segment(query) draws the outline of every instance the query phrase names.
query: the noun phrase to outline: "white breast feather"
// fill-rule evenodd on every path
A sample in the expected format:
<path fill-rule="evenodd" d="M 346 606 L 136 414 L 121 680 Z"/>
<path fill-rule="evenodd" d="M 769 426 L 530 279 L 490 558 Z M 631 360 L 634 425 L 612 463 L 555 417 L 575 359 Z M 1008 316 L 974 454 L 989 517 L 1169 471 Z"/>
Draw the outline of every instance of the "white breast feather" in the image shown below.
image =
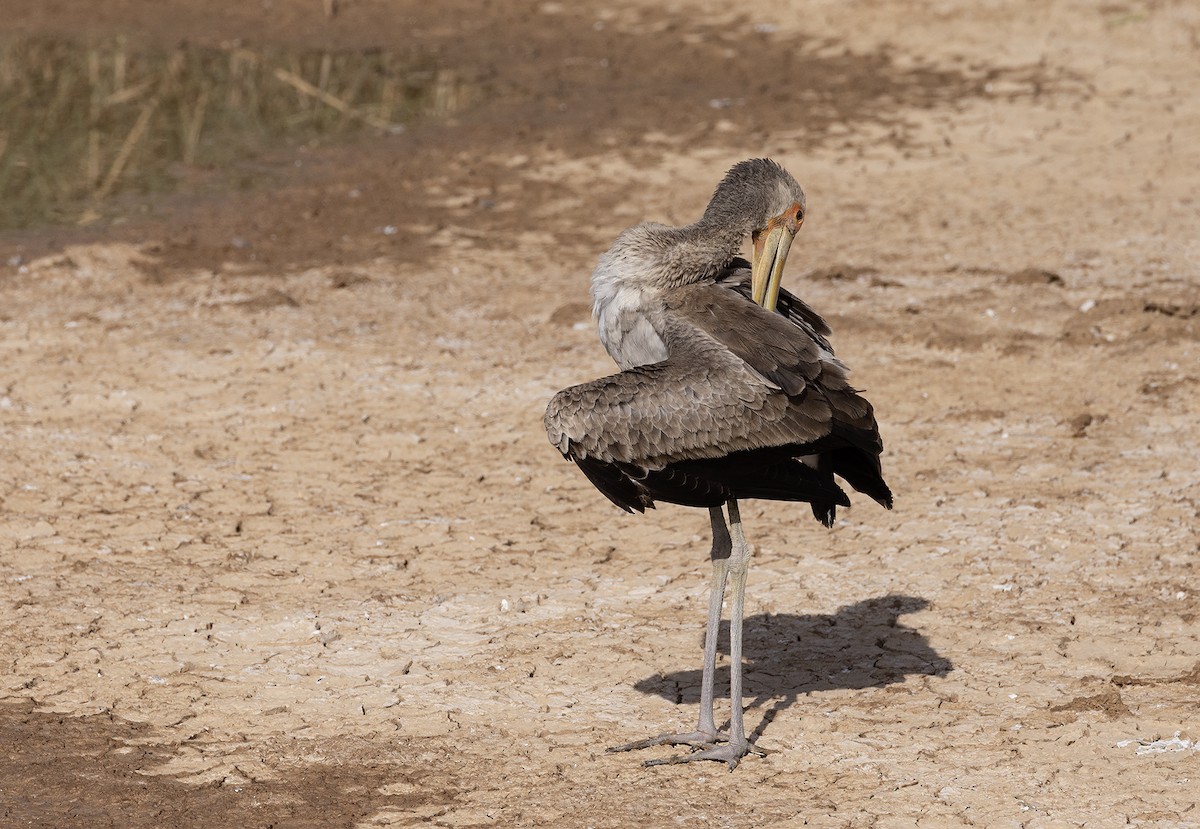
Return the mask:
<path fill-rule="evenodd" d="M 657 289 L 645 285 L 638 275 L 644 271 L 648 263 L 626 251 L 619 251 L 615 248 L 601 257 L 592 279 L 593 312 L 596 319 L 600 338 L 607 352 L 623 370 L 664 361 L 670 354 L 661 335 L 654 324 L 659 298 Z"/>

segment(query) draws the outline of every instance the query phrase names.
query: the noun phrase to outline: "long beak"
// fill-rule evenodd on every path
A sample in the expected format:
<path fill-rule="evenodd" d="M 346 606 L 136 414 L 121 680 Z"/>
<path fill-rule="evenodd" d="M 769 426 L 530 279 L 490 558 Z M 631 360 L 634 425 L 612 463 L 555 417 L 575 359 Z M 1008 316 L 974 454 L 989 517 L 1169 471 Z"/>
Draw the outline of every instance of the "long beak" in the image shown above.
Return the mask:
<path fill-rule="evenodd" d="M 795 232 L 781 223 L 755 237 L 752 267 L 752 296 L 754 301 L 769 310 L 774 310 L 778 300 L 783 271 Z"/>

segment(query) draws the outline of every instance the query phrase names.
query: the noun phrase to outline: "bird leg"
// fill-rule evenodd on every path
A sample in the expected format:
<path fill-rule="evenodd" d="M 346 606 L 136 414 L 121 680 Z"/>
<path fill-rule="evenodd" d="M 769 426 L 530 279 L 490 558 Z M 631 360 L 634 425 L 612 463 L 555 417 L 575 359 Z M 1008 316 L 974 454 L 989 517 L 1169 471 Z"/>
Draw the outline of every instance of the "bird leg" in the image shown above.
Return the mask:
<path fill-rule="evenodd" d="M 690 732 L 664 734 L 631 743 L 609 748 L 609 753 L 641 749 L 659 745 L 690 745 L 696 747 L 708 747 L 721 739 L 714 720 L 714 683 L 717 655 L 717 642 L 726 582 L 732 546 L 731 538 L 720 506 L 709 509 L 713 540 L 710 556 L 713 566 L 705 639 L 699 718 L 697 728 Z"/>
<path fill-rule="evenodd" d="M 750 753 L 764 755 L 765 751 L 750 744 L 745 734 L 742 698 L 742 649 L 745 590 L 751 549 L 745 539 L 736 500 L 728 500 L 729 520 L 732 536 L 732 549 L 726 564 L 732 588 L 730 632 L 731 716 L 728 742 L 723 745 L 710 745 L 689 755 L 647 762 L 647 765 L 671 764 L 708 760 L 726 762 L 732 772 L 742 758 Z M 702 689 L 701 728 L 704 724 L 705 709 Z M 706 640 L 706 678 L 709 665 L 709 644 Z M 708 711 L 711 718 L 711 694 Z M 712 652 L 715 664 L 715 647 Z"/>
<path fill-rule="evenodd" d="M 716 740 L 718 736 L 714 718 L 714 687 L 718 640 L 722 608 L 732 546 L 731 538 L 720 507 L 710 508 L 713 539 L 711 555 L 713 570 L 706 627 L 699 717 L 697 732 L 707 737 L 710 744 Z"/>

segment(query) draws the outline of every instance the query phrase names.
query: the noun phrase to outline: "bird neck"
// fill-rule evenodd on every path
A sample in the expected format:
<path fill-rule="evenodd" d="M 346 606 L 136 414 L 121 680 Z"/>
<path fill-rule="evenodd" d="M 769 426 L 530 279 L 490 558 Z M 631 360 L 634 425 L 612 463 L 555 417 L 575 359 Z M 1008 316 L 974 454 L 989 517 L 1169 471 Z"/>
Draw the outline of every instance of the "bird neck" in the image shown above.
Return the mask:
<path fill-rule="evenodd" d="M 674 230 L 674 242 L 667 251 L 668 272 L 681 276 L 681 284 L 716 277 L 740 253 L 743 242 L 749 231 L 739 225 L 714 220 L 707 215 L 696 222 Z"/>

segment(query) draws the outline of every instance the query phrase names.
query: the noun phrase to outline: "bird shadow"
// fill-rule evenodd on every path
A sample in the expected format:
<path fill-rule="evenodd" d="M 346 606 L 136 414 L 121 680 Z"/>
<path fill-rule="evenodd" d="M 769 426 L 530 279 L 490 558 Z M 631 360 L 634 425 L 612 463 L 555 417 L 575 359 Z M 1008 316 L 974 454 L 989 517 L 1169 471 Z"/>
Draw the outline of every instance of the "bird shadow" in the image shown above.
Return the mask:
<path fill-rule="evenodd" d="M 919 611 L 930 605 L 926 599 L 902 595 L 888 595 L 845 606 L 830 614 L 760 614 L 744 619 L 743 642 L 744 690 L 749 711 L 775 700 L 750 738 L 757 739 L 780 713 L 793 705 L 801 695 L 841 689 L 860 690 L 902 682 L 909 676 L 944 676 L 954 669 L 951 661 L 939 655 L 920 632 L 899 622 L 901 616 Z M 683 705 L 699 703 L 702 672 L 698 669 L 648 677 L 635 683 L 635 690 L 657 695 Z M 727 663 L 717 668 L 715 683 L 716 696 L 729 698 L 729 669 Z M 729 623 L 723 620 L 718 639 L 718 652 L 729 654 Z"/>

